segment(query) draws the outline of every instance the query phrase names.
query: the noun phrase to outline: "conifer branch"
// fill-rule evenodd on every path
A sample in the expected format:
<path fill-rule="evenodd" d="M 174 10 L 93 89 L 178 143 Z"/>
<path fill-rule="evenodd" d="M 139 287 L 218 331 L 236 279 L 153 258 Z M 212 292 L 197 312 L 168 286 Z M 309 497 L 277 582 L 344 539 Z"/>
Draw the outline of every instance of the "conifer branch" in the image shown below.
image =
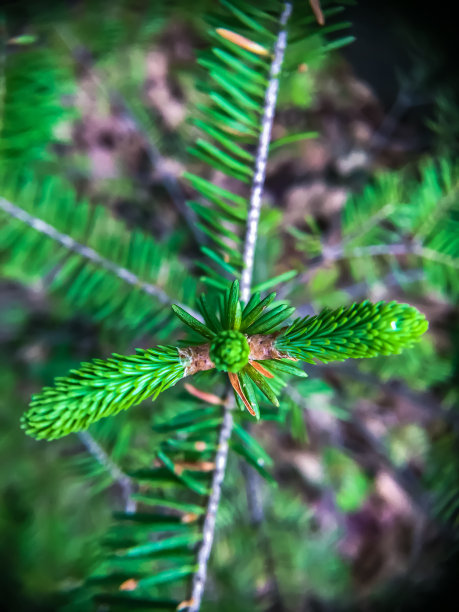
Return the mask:
<path fill-rule="evenodd" d="M 113 461 L 107 453 L 89 432 L 84 431 L 78 433 L 79 438 L 88 451 L 104 468 L 110 475 L 114 482 L 120 487 L 125 505 L 123 510 L 127 513 L 132 513 L 136 511 L 136 503 L 132 496 L 134 489 L 132 481 L 130 477 L 122 471 L 120 467 Z"/>
<path fill-rule="evenodd" d="M 274 55 L 270 71 L 270 78 L 266 92 L 261 133 L 255 163 L 255 172 L 252 186 L 243 256 L 243 269 L 241 283 L 241 298 L 243 302 L 248 302 L 250 295 L 253 271 L 255 250 L 266 170 L 268 152 L 279 84 L 279 76 L 284 56 L 287 39 L 286 25 L 292 10 L 292 4 L 286 1 L 280 19 L 280 29 L 274 49 Z M 202 542 L 198 552 L 198 568 L 193 578 L 189 612 L 199 612 L 205 587 L 208 564 L 214 538 L 216 517 L 219 505 L 226 467 L 229 448 L 229 441 L 233 427 L 234 394 L 229 391 L 225 404 L 223 420 L 219 435 L 218 449 L 216 457 L 210 495 L 204 521 Z"/>
<path fill-rule="evenodd" d="M 275 342 L 275 347 L 280 351 L 308 363 L 336 361 L 341 361 L 351 358 L 369 358 L 381 355 L 399 354 L 403 349 L 412 346 L 428 328 L 428 323 L 424 315 L 411 305 L 394 302 L 379 302 L 374 304 L 366 301 L 333 310 L 325 308 L 318 315 L 295 319 L 291 326 L 282 330 Z"/>
<path fill-rule="evenodd" d="M 27 434 L 38 439 L 52 440 L 88 428 L 92 423 L 138 404 L 150 397 L 154 400 L 161 392 L 177 383 L 185 375 L 185 367 L 176 348 L 172 346 L 158 346 L 151 349 L 138 349 L 135 355 L 125 356 L 114 354 L 107 360 L 96 359 L 89 363 L 82 363 L 79 370 L 71 370 L 66 377 L 57 377 L 54 382 L 54 386 L 42 388 L 41 393 L 33 396 L 28 411 L 22 416 L 21 425 Z"/>
<path fill-rule="evenodd" d="M 297 277 L 295 279 L 294 283 L 286 283 L 278 293 L 279 298 L 284 298 L 294 286 L 307 283 L 318 270 L 338 261 L 355 258 L 384 256 L 401 257 L 407 255 L 414 255 L 455 269 L 459 269 L 459 259 L 455 258 L 448 254 L 439 252 L 431 248 L 427 247 L 416 241 L 405 242 L 364 246 L 347 249 L 344 244 L 335 247 L 324 249 L 322 255 L 309 266 L 307 270 Z"/>
<path fill-rule="evenodd" d="M 312 277 L 318 270 L 338 261 L 355 258 L 386 256 L 399 257 L 407 255 L 415 255 L 432 259 L 440 260 L 443 262 L 445 258 L 431 249 L 427 249 L 417 242 L 402 242 L 398 243 L 370 245 L 359 247 L 347 248 L 345 242 L 333 247 L 324 248 L 321 255 L 314 261 L 309 266 L 307 270 L 295 278 L 294 282 L 286 283 L 278 293 L 278 297 L 282 299 L 287 295 L 293 287 L 309 282 Z"/>
<path fill-rule="evenodd" d="M 77 241 L 70 236 L 57 230 L 51 225 L 40 219 L 35 217 L 12 203 L 0 197 L 0 209 L 20 221 L 37 231 L 47 236 L 63 246 L 68 250 L 77 254 L 81 257 L 103 268 L 125 282 L 143 291 L 148 295 L 153 297 L 162 304 L 169 306 L 172 302 L 171 298 L 167 295 L 165 291 L 156 285 L 143 281 L 136 275 L 127 269 L 118 265 L 106 258 L 102 256 L 93 249 Z M 194 313 L 194 316 L 200 316 Z"/>
<path fill-rule="evenodd" d="M 261 132 L 255 163 L 255 170 L 250 198 L 249 209 L 243 256 L 244 266 L 241 279 L 241 300 L 246 303 L 249 299 L 253 273 L 255 249 L 256 245 L 264 184 L 266 175 L 267 160 L 279 84 L 279 78 L 287 42 L 287 34 L 286 25 L 292 10 L 291 2 L 285 2 L 280 19 L 281 30 L 278 35 L 274 51 L 273 61 L 271 65 L 269 83 L 266 91 Z"/>
<path fill-rule="evenodd" d="M 193 577 L 189 612 L 199 612 L 206 582 L 208 564 L 214 538 L 216 518 L 220 500 L 222 487 L 226 469 L 229 447 L 229 442 L 233 427 L 233 418 L 232 411 L 234 407 L 234 398 L 232 392 L 228 394 L 228 400 L 224 412 L 222 425 L 219 433 L 218 444 L 218 449 L 215 459 L 215 469 L 213 475 L 211 486 L 211 490 L 204 520 L 202 535 L 202 541 L 198 552 L 197 559 L 198 565 L 197 570 Z"/>
<path fill-rule="evenodd" d="M 400 287 L 403 289 L 406 285 L 425 280 L 425 272 L 421 269 L 416 269 L 405 272 L 399 271 L 397 273 L 391 272 L 383 277 L 377 284 L 383 286 L 385 290 L 395 287 Z M 368 281 L 361 282 L 355 283 L 340 288 L 343 292 L 348 294 L 353 300 L 358 300 L 368 295 L 369 289 L 371 289 L 372 283 Z"/>

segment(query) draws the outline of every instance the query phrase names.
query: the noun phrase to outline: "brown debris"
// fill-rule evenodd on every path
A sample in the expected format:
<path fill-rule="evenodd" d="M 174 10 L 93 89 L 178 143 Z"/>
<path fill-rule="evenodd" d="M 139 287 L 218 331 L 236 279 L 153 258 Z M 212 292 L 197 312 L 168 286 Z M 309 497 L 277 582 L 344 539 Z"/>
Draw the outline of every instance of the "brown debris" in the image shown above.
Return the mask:
<path fill-rule="evenodd" d="M 191 523 L 197 521 L 199 517 L 196 513 L 190 513 L 192 512 L 184 514 L 181 518 L 181 522 L 185 524 Z"/>
<path fill-rule="evenodd" d="M 205 472 L 213 471 L 215 468 L 215 463 L 210 461 L 191 462 L 187 462 L 176 462 L 174 465 L 174 469 L 177 474 L 182 474 L 184 470 L 189 470 Z"/>
<path fill-rule="evenodd" d="M 261 374 L 267 378 L 274 378 L 274 375 L 264 368 L 259 362 L 253 361 L 249 361 L 249 364 L 256 370 Z"/>
<path fill-rule="evenodd" d="M 224 404 L 224 400 L 216 395 L 203 391 L 188 383 L 187 382 L 184 386 L 187 391 L 193 396 L 198 398 L 207 403 L 214 405 L 220 405 Z"/>
<path fill-rule="evenodd" d="M 252 406 L 242 390 L 239 379 L 237 374 L 235 373 L 228 372 L 229 379 L 231 384 L 233 388 L 244 404 L 252 416 L 256 416 L 256 414 L 252 407 Z"/>
<path fill-rule="evenodd" d="M 177 607 L 177 611 L 183 610 L 190 607 L 194 604 L 194 599 L 189 599 L 191 600 L 185 600 L 180 603 Z"/>
<path fill-rule="evenodd" d="M 221 28 L 216 29 L 217 34 L 236 45 L 257 55 L 267 56 L 269 55 L 269 51 L 257 43 L 237 33 L 227 29 Z"/>
<path fill-rule="evenodd" d="M 133 578 L 130 578 L 125 581 L 120 585 L 119 590 L 122 591 L 131 591 L 135 590 L 138 584 L 138 581 Z"/>
<path fill-rule="evenodd" d="M 309 0 L 310 5 L 313 12 L 319 25 L 323 26 L 325 23 L 325 19 L 320 5 L 320 1 L 318 0 Z"/>

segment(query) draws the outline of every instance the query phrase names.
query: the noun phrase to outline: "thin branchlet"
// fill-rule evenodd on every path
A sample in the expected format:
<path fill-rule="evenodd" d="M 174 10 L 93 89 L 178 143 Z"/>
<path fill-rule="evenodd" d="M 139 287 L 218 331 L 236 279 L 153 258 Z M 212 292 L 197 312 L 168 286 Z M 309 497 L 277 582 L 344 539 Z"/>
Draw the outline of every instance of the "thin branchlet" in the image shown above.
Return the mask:
<path fill-rule="evenodd" d="M 77 254 L 84 259 L 93 263 L 103 268 L 125 282 L 139 289 L 148 295 L 153 297 L 164 305 L 171 305 L 172 301 L 165 291 L 156 285 L 142 281 L 139 277 L 124 267 L 118 265 L 106 258 L 102 256 L 95 250 L 75 240 L 70 236 L 57 230 L 51 225 L 40 219 L 35 217 L 13 204 L 3 198 L 0 198 L 0 209 L 37 231 L 49 237 L 64 247 L 68 250 Z M 200 318 L 200 315 L 188 309 L 195 316 Z"/>
<path fill-rule="evenodd" d="M 292 10 L 291 2 L 285 2 L 280 19 L 280 29 L 275 46 L 269 81 L 266 93 L 262 121 L 262 128 L 256 157 L 254 178 L 252 186 L 243 255 L 243 269 L 241 283 L 241 298 L 246 303 L 249 299 L 251 289 L 255 251 L 266 170 L 267 159 L 279 84 L 279 75 L 285 52 L 287 38 L 286 25 Z M 211 487 L 211 493 L 206 511 L 203 527 L 203 539 L 198 552 L 198 567 L 196 572 L 193 576 L 189 612 L 198 612 L 200 608 L 204 591 L 210 554 L 214 537 L 216 517 L 218 510 L 227 461 L 229 445 L 233 424 L 234 395 L 231 391 L 227 396 L 227 400 L 219 436 L 219 444 Z"/>
<path fill-rule="evenodd" d="M 253 272 L 254 260 L 258 229 L 266 171 L 270 140 L 279 86 L 279 78 L 287 42 L 287 34 L 286 25 L 292 10 L 291 2 L 286 2 L 280 20 L 281 29 L 278 36 L 274 52 L 274 56 L 270 71 L 270 79 L 266 92 L 261 133 L 255 163 L 255 170 L 250 200 L 243 256 L 244 267 L 241 280 L 241 298 L 243 302 L 247 302 L 250 296 Z"/>

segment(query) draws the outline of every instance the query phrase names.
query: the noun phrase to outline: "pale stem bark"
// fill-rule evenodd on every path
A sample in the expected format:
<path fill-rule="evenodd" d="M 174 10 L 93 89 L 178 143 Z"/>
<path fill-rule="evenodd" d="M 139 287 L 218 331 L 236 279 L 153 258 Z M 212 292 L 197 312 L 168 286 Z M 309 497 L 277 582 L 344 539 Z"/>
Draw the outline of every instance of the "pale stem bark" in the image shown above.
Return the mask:
<path fill-rule="evenodd" d="M 322 253 L 318 259 L 309 265 L 308 269 L 295 279 L 294 283 L 286 283 L 278 294 L 278 298 L 284 298 L 290 291 L 292 287 L 301 284 L 307 283 L 318 269 L 325 267 L 330 264 L 341 260 L 365 257 L 391 256 L 396 257 L 413 254 L 419 256 L 434 259 L 431 253 L 418 242 L 400 242 L 402 243 L 385 244 L 346 248 L 343 244 L 333 247 L 324 248 Z"/>
<path fill-rule="evenodd" d="M 244 303 L 249 300 L 253 273 L 254 259 L 262 200 L 263 190 L 265 181 L 268 153 L 279 85 L 279 76 L 283 61 L 287 40 L 287 34 L 286 25 L 292 10 L 291 2 L 286 2 L 280 19 L 280 29 L 274 51 L 274 56 L 270 71 L 270 79 L 266 92 L 261 132 L 255 162 L 255 169 L 250 198 L 249 209 L 243 256 L 244 264 L 241 281 L 241 298 Z"/>
<path fill-rule="evenodd" d="M 73 252 L 85 259 L 103 268 L 116 276 L 125 282 L 139 289 L 148 295 L 152 296 L 162 304 L 170 306 L 172 302 L 171 298 L 159 287 L 153 284 L 142 281 L 139 277 L 127 269 L 114 263 L 101 255 L 93 249 L 76 241 L 72 237 L 57 230 L 51 225 L 40 219 L 35 217 L 17 206 L 0 197 L 0 209 L 20 221 L 39 232 L 49 237 L 64 247 L 69 251 Z M 185 308 L 194 316 L 201 319 L 200 315 L 190 310 L 188 306 L 178 304 Z"/>
<path fill-rule="evenodd" d="M 214 538 L 216 520 L 227 463 L 229 447 L 229 442 L 233 427 L 233 418 L 232 411 L 234 407 L 234 400 L 232 394 L 227 396 L 232 400 L 231 405 L 226 405 L 223 415 L 223 422 L 219 433 L 218 450 L 215 459 L 215 468 L 212 481 L 210 494 L 206 511 L 203 527 L 203 535 L 197 557 L 197 570 L 193 577 L 191 597 L 191 604 L 189 608 L 189 612 L 198 612 L 201 606 L 207 575 L 207 569 Z"/>
<path fill-rule="evenodd" d="M 253 272 L 254 258 L 266 171 L 267 159 L 279 84 L 279 75 L 285 52 L 287 38 L 286 25 L 292 9 L 291 2 L 285 2 L 280 19 L 280 29 L 274 50 L 273 60 L 271 66 L 269 83 L 266 91 L 259 143 L 255 163 L 255 171 L 249 205 L 249 209 L 243 256 L 244 267 L 241 280 L 241 300 L 247 302 L 250 296 Z M 233 426 L 233 418 L 234 398 L 232 392 L 227 397 L 223 417 L 223 422 L 219 435 L 219 442 L 209 499 L 203 526 L 203 538 L 198 553 L 198 568 L 193 577 L 189 612 L 199 612 L 206 582 L 207 569 L 214 538 L 216 517 L 219 505 L 227 461 L 230 439 Z"/>

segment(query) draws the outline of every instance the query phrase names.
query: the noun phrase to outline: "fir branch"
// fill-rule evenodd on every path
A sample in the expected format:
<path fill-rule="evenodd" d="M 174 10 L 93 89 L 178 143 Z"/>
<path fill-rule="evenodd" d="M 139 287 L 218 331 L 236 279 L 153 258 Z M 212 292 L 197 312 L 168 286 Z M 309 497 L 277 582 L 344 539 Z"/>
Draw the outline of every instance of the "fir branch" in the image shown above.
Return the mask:
<path fill-rule="evenodd" d="M 59 231 L 48 223 L 32 215 L 15 205 L 5 199 L 0 197 L 0 210 L 2 210 L 14 218 L 24 223 L 36 231 L 47 236 L 64 247 L 69 251 L 77 254 L 84 259 L 93 263 L 103 268 L 125 282 L 139 289 L 148 295 L 153 297 L 158 300 L 161 304 L 167 305 L 171 305 L 172 301 L 165 291 L 156 285 L 143 281 L 136 275 L 127 269 L 118 265 L 106 258 L 102 256 L 93 249 L 77 241 L 70 236 Z M 193 315 L 200 317 L 197 313 Z"/>
<path fill-rule="evenodd" d="M 375 304 L 367 301 L 335 310 L 325 309 L 319 314 L 311 317 L 307 316 L 302 319 L 296 319 L 291 326 L 283 331 L 273 345 L 280 351 L 309 363 L 336 361 L 341 361 L 350 358 L 366 358 L 382 355 L 398 354 L 405 348 L 413 345 L 428 328 L 427 320 L 418 310 L 411 306 L 394 302 L 379 302 Z"/>
<path fill-rule="evenodd" d="M 422 255 L 423 251 L 422 246 L 414 242 L 403 242 L 388 244 L 381 244 L 358 247 L 348 248 L 346 243 L 343 242 L 338 245 L 333 247 L 324 247 L 320 256 L 309 265 L 308 269 L 297 277 L 294 282 L 286 284 L 279 292 L 279 298 L 285 297 L 292 289 L 300 284 L 306 284 L 319 269 L 324 268 L 333 263 L 346 259 L 366 257 L 388 256 L 397 257 L 403 256 L 411 254 Z"/>
<path fill-rule="evenodd" d="M 198 565 L 197 570 L 193 576 L 189 612 L 199 612 L 206 582 L 208 563 L 213 544 L 216 520 L 227 463 L 229 447 L 229 442 L 233 427 L 233 423 L 234 395 L 230 393 L 224 410 L 223 419 L 219 434 L 218 443 L 218 449 L 215 459 L 215 468 L 213 475 L 211 486 L 211 491 L 208 502 L 202 530 L 202 541 L 199 548 L 197 556 L 197 561 Z"/>
<path fill-rule="evenodd" d="M 55 378 L 54 387 L 45 387 L 40 394 L 33 396 L 29 409 L 22 418 L 21 425 L 27 434 L 37 439 L 52 440 L 84 429 L 101 418 L 115 414 L 141 402 L 150 397 L 154 399 L 164 390 L 176 384 L 185 375 L 185 367 L 176 348 L 172 346 L 159 346 L 149 350 L 139 349 L 136 355 L 127 356 L 115 355 L 106 360 L 97 359 L 89 363 L 83 363 L 79 370 L 72 370 L 68 376 Z"/>
<path fill-rule="evenodd" d="M 255 172 L 252 187 L 243 256 L 243 269 L 241 283 L 241 298 L 246 304 L 249 300 L 251 289 L 255 250 L 265 177 L 270 138 L 279 84 L 279 73 L 282 65 L 287 39 L 286 25 L 292 9 L 291 2 L 285 2 L 280 21 L 281 28 L 278 35 L 274 50 L 274 56 L 270 72 L 270 78 L 266 92 L 261 134 L 258 147 L 255 164 Z M 222 424 L 219 435 L 218 451 L 215 460 L 215 469 L 213 476 L 210 494 L 203 526 L 203 540 L 198 552 L 198 568 L 193 578 L 189 612 L 199 612 L 206 582 L 207 569 L 214 538 L 216 517 L 219 505 L 226 467 L 229 448 L 229 441 L 233 427 L 234 394 L 230 392 L 227 397 Z"/>
<path fill-rule="evenodd" d="M 153 296 L 161 303 L 167 305 L 171 304 L 171 300 L 167 294 L 160 288 L 152 284 L 141 281 L 138 277 L 125 268 L 117 265 L 100 255 L 93 249 L 85 245 L 81 244 L 68 235 L 58 231 L 54 227 L 40 219 L 36 218 L 25 211 L 4 199 L 0 197 L 0 208 L 5 212 L 39 232 L 51 238 L 63 246 L 70 251 L 76 253 L 82 257 L 104 268 L 125 282 L 140 288 L 149 295 Z"/>
<path fill-rule="evenodd" d="M 134 490 L 132 479 L 126 474 L 120 468 L 110 457 L 107 453 L 88 431 L 78 432 L 78 436 L 88 451 L 104 468 L 108 472 L 115 483 L 120 487 L 125 505 L 124 509 L 126 513 L 131 513 L 135 512 L 137 506 L 136 502 L 132 497 Z"/>
<path fill-rule="evenodd" d="M 279 86 L 279 78 L 287 42 L 287 34 L 286 25 L 292 10 L 291 2 L 285 2 L 280 21 L 281 28 L 276 42 L 273 61 L 271 65 L 269 83 L 266 92 L 262 123 L 262 128 L 255 161 L 255 171 L 252 186 L 243 255 L 244 266 L 241 279 L 241 298 L 243 302 L 247 303 L 249 299 L 252 281 L 255 251 L 262 200 L 263 191 L 266 174 L 267 160 L 276 103 Z"/>

